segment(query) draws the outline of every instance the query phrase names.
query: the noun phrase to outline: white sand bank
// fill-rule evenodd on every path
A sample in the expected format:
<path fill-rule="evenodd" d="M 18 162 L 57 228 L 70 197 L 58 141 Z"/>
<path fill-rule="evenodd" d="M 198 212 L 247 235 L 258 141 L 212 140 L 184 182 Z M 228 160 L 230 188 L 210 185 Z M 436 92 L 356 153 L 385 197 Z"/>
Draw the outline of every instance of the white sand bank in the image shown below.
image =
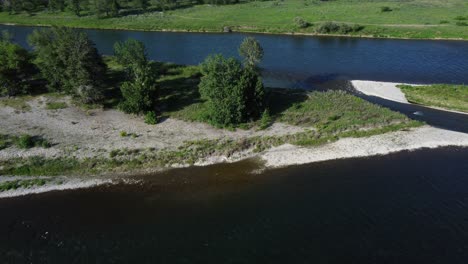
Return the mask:
<path fill-rule="evenodd" d="M 402 103 L 409 103 L 404 94 L 397 86 L 402 83 L 381 82 L 369 81 L 355 80 L 351 81 L 354 88 L 365 95 L 374 96 L 380 97 L 385 99 Z"/>
<path fill-rule="evenodd" d="M 461 146 L 468 147 L 468 134 L 440 129 L 428 126 L 425 126 L 407 131 L 401 131 L 395 132 L 363 138 L 345 138 L 333 143 L 318 147 L 307 148 L 290 145 L 284 145 L 270 150 L 261 155 L 261 158 L 265 160 L 266 166 L 271 168 L 302 164 L 322 161 L 358 157 L 362 157 L 380 155 L 406 150 L 414 150 L 424 148 L 434 148 L 446 146 Z"/>

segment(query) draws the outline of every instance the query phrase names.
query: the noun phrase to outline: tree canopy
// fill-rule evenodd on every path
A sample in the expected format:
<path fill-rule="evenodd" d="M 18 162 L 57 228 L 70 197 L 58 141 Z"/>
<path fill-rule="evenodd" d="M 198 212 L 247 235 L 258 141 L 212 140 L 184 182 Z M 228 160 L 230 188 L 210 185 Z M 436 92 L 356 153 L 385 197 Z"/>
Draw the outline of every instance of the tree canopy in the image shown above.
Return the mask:
<path fill-rule="evenodd" d="M 29 38 L 29 42 L 33 47 L 37 57 L 36 62 L 40 70 L 42 75 L 48 82 L 48 88 L 53 91 L 57 91 L 77 95 L 80 87 L 85 86 L 93 90 L 96 95 L 101 94 L 103 81 L 106 73 L 106 66 L 103 61 L 101 56 L 98 52 L 93 43 L 84 32 L 68 28 L 60 27 L 54 27 L 50 29 L 40 30 L 35 30 Z"/>
<path fill-rule="evenodd" d="M 262 47 L 258 41 L 255 38 L 251 37 L 246 37 L 241 44 L 239 48 L 239 53 L 244 59 L 244 63 L 246 66 L 255 67 L 262 59 L 264 55 L 264 52 Z"/>
<path fill-rule="evenodd" d="M 233 58 L 226 58 L 221 55 L 215 55 L 207 58 L 201 65 L 201 69 L 203 76 L 199 85 L 199 90 L 202 97 L 207 101 L 208 117 L 211 123 L 220 126 L 225 126 L 236 125 L 258 117 L 263 109 L 264 93 L 263 85 L 258 73 L 250 68 L 243 68 L 240 62 Z"/>
<path fill-rule="evenodd" d="M 12 43 L 8 35 L 4 34 L 0 39 L 0 95 L 5 95 L 12 96 L 23 93 L 28 91 L 30 84 L 29 82 L 34 72 L 34 66 L 32 63 L 32 58 L 28 51 L 16 44 Z"/>

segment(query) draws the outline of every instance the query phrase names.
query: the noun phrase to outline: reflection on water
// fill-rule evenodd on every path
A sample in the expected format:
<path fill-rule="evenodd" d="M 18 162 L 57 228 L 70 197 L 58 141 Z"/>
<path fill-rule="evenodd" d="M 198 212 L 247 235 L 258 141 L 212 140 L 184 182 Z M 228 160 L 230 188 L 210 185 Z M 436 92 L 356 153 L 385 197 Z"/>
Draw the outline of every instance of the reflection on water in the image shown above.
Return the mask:
<path fill-rule="evenodd" d="M 403 153 L 379 157 L 333 161 L 255 173 L 257 164 L 250 162 L 175 170 L 152 176 L 141 176 L 143 184 L 100 187 L 92 189 L 50 193 L 13 199 L 0 200 L 0 257 L 3 263 L 268 263 L 466 263 L 468 256 L 468 149 L 447 148 Z"/>

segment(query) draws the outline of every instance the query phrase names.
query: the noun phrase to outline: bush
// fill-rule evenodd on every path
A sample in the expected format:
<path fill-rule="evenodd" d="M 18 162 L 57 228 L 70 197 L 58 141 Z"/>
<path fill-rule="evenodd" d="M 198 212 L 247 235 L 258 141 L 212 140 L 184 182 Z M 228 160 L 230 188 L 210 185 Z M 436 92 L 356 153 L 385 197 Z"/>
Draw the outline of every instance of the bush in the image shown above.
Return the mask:
<path fill-rule="evenodd" d="M 142 68 L 136 68 L 134 71 L 135 76 L 134 80 L 125 82 L 122 84 L 120 89 L 123 97 L 123 101 L 119 104 L 119 108 L 126 113 L 138 114 L 154 110 L 156 98 L 157 90 L 156 82 L 155 78 L 155 74 L 151 66 L 147 65 L 146 67 Z"/>
<path fill-rule="evenodd" d="M 85 104 L 92 104 L 96 103 L 100 101 L 104 98 L 103 91 L 100 89 L 98 89 L 92 85 L 81 85 L 77 88 L 76 92 L 81 102 Z"/>
<path fill-rule="evenodd" d="M 340 29 L 340 25 L 336 23 L 332 22 L 326 22 L 324 23 L 323 23 L 316 29 L 317 33 L 322 33 L 324 34 L 336 32 Z"/>
<path fill-rule="evenodd" d="M 118 134 L 122 137 L 127 137 L 128 135 L 129 134 L 125 131 L 122 131 Z"/>
<path fill-rule="evenodd" d="M 260 129 L 262 129 L 262 130 L 267 128 L 271 125 L 272 121 L 272 118 L 270 114 L 268 109 L 265 109 L 262 115 L 260 122 Z"/>
<path fill-rule="evenodd" d="M 23 135 L 21 135 L 15 142 L 18 147 L 22 149 L 28 149 L 34 147 L 34 141 L 32 136 L 25 134 Z"/>
<path fill-rule="evenodd" d="M 145 118 L 145 123 L 147 124 L 154 125 L 158 123 L 158 121 L 156 113 L 154 111 L 150 111 L 146 113 Z"/>
<path fill-rule="evenodd" d="M 300 17 L 295 17 L 294 20 L 295 25 L 299 28 L 306 28 L 310 26 L 310 23 L 306 21 Z"/>
<path fill-rule="evenodd" d="M 328 34 L 332 33 L 347 34 L 354 32 L 358 32 L 365 28 L 364 27 L 360 25 L 356 24 L 349 26 L 351 25 L 345 24 L 340 24 L 332 22 L 325 22 L 320 25 L 316 28 L 316 32 L 322 34 Z"/>
<path fill-rule="evenodd" d="M 127 113 L 139 114 L 154 110 L 157 97 L 156 72 L 152 64 L 147 60 L 146 49 L 143 43 L 132 39 L 130 39 L 123 43 L 117 43 L 114 47 L 114 52 L 117 58 L 118 62 L 124 65 L 127 71 L 130 80 L 123 83 L 120 88 L 124 100 L 119 104 L 119 108 L 123 111 Z"/>
<path fill-rule="evenodd" d="M 34 73 L 34 67 L 31 60 L 31 56 L 27 50 L 16 44 L 13 44 L 8 37 L 4 34 L 5 37 L 0 38 L 0 96 L 13 96 L 29 92 L 30 85 L 30 81 Z"/>
<path fill-rule="evenodd" d="M 389 12 L 393 11 L 393 9 L 387 6 L 383 6 L 382 8 L 381 6 L 381 12 Z"/>
<path fill-rule="evenodd" d="M 468 23 L 466 22 L 459 21 L 455 23 L 457 24 L 455 25 L 460 26 L 468 26 Z"/>
<path fill-rule="evenodd" d="M 213 125 L 227 127 L 225 126 L 237 125 L 245 121 L 259 117 L 263 107 L 264 95 L 264 90 L 262 82 L 257 71 L 249 67 L 244 69 L 239 61 L 233 58 L 226 59 L 221 55 L 215 55 L 207 58 L 201 65 L 201 69 L 203 76 L 199 85 L 199 90 L 202 98 L 206 100 L 207 108 L 207 115 L 208 119 Z"/>
<path fill-rule="evenodd" d="M 464 20 L 468 20 L 468 17 L 460 16 L 458 16 L 453 19 L 457 20 L 461 20 L 460 21 Z"/>

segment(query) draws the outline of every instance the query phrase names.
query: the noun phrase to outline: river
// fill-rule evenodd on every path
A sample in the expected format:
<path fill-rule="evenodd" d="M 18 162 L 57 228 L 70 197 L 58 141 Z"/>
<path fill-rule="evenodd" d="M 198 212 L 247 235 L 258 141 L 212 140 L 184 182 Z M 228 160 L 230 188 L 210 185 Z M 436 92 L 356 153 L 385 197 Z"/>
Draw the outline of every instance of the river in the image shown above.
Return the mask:
<path fill-rule="evenodd" d="M 174 170 L 148 176 L 132 176 L 136 184 L 105 185 L 88 189 L 52 192 L 0 200 L 0 263 L 438 263 L 465 264 L 468 258 L 468 148 L 442 148 L 398 153 L 384 156 L 331 161 L 259 172 L 261 165 L 251 161 Z M 346 85 L 350 79 L 421 83 L 468 83 L 468 42 L 444 41 L 358 39 L 341 38 L 256 35 L 265 49 L 265 58 L 261 66 L 268 83 L 284 87 L 312 88 L 328 82 Z M 86 30 L 101 52 L 111 55 L 113 42 L 131 37 L 146 42 L 151 59 L 196 65 L 213 52 L 236 57 L 236 49 L 246 34 L 203 34 Z M 422 110 L 425 115 L 415 117 L 433 125 L 468 133 L 467 115 L 448 114 L 415 106 L 401 105 L 376 98 L 365 98 L 412 116 L 413 111 Z M 16 41 L 26 46 L 26 36 L 34 28 L 0 26 L 13 32 Z"/>
<path fill-rule="evenodd" d="M 255 173 L 258 165 L 251 161 L 187 169 L 179 169 L 156 175 L 134 178 L 142 180 L 141 184 L 109 186 L 81 190 L 54 192 L 11 199 L 0 199 L 0 257 L 3 263 L 288 263 L 439 263 L 464 264 L 468 259 L 468 149 L 444 148 L 436 150 L 424 150 L 394 154 L 379 157 L 351 159 L 325 162 Z"/>
<path fill-rule="evenodd" d="M 219 53 L 229 56 L 237 56 L 238 47 L 246 36 L 255 36 L 264 48 L 265 56 L 261 65 L 267 85 L 289 88 L 303 88 L 308 89 L 321 82 L 333 80 L 367 80 L 418 83 L 468 83 L 468 41 L 402 40 L 322 37 L 230 33 L 226 34 L 180 33 L 102 30 L 85 30 L 94 42 L 101 53 L 108 55 L 113 54 L 113 46 L 115 42 L 133 38 L 141 41 L 146 45 L 149 57 L 154 60 L 195 65 L 201 62 L 210 54 Z M 16 41 L 27 48 L 27 35 L 33 31 L 35 27 L 10 26 L 0 25 L 0 30 L 9 30 L 14 36 Z"/>

